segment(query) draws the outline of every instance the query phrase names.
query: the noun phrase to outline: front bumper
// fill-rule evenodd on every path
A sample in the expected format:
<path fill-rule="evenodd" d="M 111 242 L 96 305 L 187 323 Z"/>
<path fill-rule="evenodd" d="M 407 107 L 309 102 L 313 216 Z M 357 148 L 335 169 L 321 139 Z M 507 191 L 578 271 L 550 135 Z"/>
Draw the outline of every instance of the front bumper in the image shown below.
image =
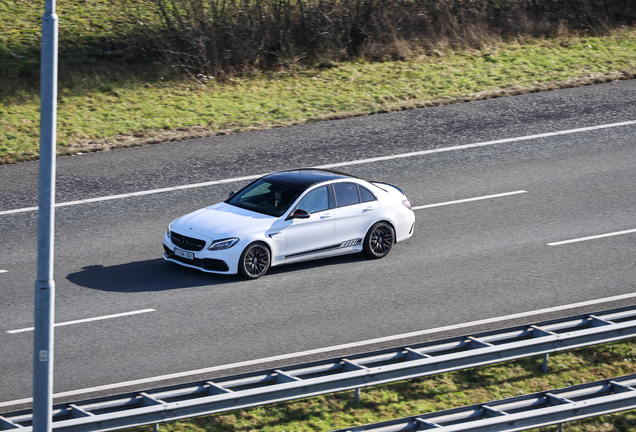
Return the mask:
<path fill-rule="evenodd" d="M 175 255 L 174 251 L 176 246 L 172 242 L 169 236 L 165 233 L 163 243 L 164 253 L 163 258 L 168 261 L 187 267 L 209 273 L 222 274 L 237 274 L 237 268 L 240 252 L 239 248 L 232 248 L 221 251 L 210 251 L 205 247 L 200 251 L 192 251 L 194 258 L 192 260 Z"/>
<path fill-rule="evenodd" d="M 229 271 L 229 267 L 225 261 L 211 258 L 195 258 L 191 260 L 177 256 L 168 246 L 164 244 L 164 258 L 165 260 L 174 262 L 178 264 L 197 269 L 209 272 L 220 273 L 226 273 Z"/>

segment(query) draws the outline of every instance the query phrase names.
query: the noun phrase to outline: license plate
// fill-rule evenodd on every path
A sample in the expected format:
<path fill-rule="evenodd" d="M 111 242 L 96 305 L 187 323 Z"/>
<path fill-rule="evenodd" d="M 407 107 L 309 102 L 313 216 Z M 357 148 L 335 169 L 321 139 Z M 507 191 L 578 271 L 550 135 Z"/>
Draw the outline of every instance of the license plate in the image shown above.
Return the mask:
<path fill-rule="evenodd" d="M 193 252 L 189 252 L 183 251 L 177 248 L 174 249 L 174 254 L 180 257 L 192 260 L 194 259 L 194 254 Z"/>

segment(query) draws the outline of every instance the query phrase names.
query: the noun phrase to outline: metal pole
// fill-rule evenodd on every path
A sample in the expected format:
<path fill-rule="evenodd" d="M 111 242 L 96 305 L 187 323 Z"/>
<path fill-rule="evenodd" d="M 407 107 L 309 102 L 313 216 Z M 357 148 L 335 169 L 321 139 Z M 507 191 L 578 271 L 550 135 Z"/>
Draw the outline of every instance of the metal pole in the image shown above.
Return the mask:
<path fill-rule="evenodd" d="M 37 279 L 35 285 L 33 396 L 33 432 L 50 432 L 52 428 L 52 401 L 54 346 L 53 339 L 55 288 L 53 277 L 55 178 L 56 126 L 58 41 L 58 18 L 55 12 L 55 0 L 45 0 L 45 12 L 42 18 L 41 85 L 40 160 Z"/>

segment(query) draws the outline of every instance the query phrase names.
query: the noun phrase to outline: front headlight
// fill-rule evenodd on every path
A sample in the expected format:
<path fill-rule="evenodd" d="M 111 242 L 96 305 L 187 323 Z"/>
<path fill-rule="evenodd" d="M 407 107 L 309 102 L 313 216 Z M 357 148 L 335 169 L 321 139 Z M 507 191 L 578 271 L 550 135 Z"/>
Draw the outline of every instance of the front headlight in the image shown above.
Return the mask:
<path fill-rule="evenodd" d="M 221 250 L 228 249 L 232 247 L 237 243 L 239 242 L 239 238 L 227 238 L 229 239 L 225 239 L 214 241 L 208 249 L 211 250 Z"/>
<path fill-rule="evenodd" d="M 167 229 L 167 235 L 170 239 L 171 237 L 171 229 L 172 225 L 174 222 L 174 221 L 170 223 Z"/>

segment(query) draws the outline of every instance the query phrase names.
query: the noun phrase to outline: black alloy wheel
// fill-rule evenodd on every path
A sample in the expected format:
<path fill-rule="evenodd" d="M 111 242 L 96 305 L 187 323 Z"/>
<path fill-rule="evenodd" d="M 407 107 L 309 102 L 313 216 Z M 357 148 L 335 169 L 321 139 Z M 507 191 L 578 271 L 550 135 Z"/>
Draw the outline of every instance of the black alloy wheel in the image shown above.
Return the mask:
<path fill-rule="evenodd" d="M 365 237 L 363 245 L 363 250 L 366 256 L 376 259 L 385 257 L 390 251 L 395 241 L 394 229 L 387 222 L 378 222 L 370 228 Z"/>
<path fill-rule="evenodd" d="M 249 245 L 242 253 L 239 262 L 239 271 L 242 276 L 248 279 L 257 279 L 266 273 L 269 268 L 271 260 L 269 250 L 265 244 L 257 242 Z"/>

